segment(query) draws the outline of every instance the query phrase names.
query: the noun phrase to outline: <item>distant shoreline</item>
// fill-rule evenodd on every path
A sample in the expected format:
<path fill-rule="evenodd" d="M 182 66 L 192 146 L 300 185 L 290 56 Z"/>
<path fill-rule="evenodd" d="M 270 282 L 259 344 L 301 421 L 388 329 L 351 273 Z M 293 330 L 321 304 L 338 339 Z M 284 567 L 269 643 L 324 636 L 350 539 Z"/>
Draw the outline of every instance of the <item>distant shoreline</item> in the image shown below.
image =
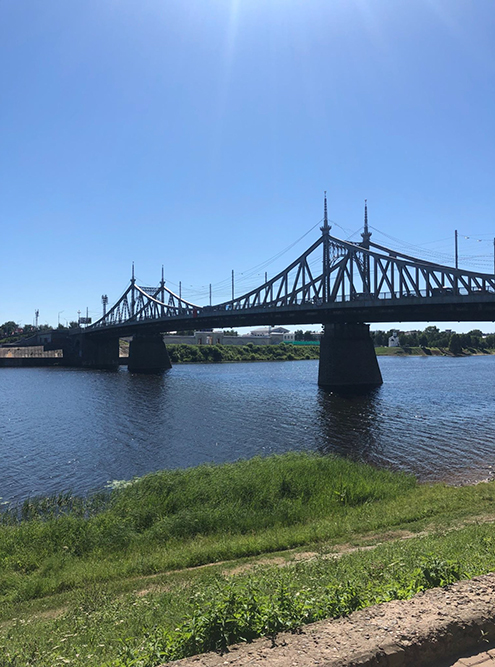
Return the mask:
<path fill-rule="evenodd" d="M 474 356 L 488 356 L 493 355 L 495 351 L 491 349 L 487 350 L 465 349 L 462 354 L 454 354 L 447 349 L 449 348 L 425 347 L 408 347 L 375 347 L 375 352 L 377 356 L 433 356 L 463 357 Z"/>

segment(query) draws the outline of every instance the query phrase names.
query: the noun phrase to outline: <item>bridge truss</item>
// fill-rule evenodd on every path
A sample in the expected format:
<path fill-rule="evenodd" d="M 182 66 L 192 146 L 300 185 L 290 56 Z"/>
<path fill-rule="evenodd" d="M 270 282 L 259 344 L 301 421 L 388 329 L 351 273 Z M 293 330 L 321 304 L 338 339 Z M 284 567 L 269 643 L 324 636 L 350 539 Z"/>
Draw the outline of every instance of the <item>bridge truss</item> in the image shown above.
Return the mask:
<path fill-rule="evenodd" d="M 104 316 L 88 329 L 93 330 L 135 323 L 176 321 L 190 318 L 224 320 L 227 327 L 229 318 L 235 314 L 264 311 L 267 315 L 283 310 L 287 312 L 324 309 L 326 313 L 354 304 L 370 310 L 376 307 L 413 303 L 415 307 L 425 304 L 464 301 L 484 296 L 495 302 L 495 275 L 473 272 L 437 264 L 404 254 L 372 242 L 368 230 L 366 209 L 362 243 L 353 243 L 330 236 L 325 200 L 325 214 L 320 238 L 285 269 L 255 289 L 231 300 L 210 306 L 199 306 L 187 301 L 167 288 L 163 277 L 157 288 L 137 286 L 133 275 L 130 285 L 119 300 Z M 313 322 L 319 321 L 317 314 Z"/>

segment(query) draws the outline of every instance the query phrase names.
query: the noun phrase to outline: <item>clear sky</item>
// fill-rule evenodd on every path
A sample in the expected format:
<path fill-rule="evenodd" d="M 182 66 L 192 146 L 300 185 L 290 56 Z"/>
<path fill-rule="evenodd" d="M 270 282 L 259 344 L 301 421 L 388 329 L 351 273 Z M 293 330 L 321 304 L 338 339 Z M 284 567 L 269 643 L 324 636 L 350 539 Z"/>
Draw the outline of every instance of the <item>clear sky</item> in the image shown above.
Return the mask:
<path fill-rule="evenodd" d="M 40 310 L 40 324 L 77 319 L 77 310 L 98 317 L 104 292 L 112 305 L 128 284 L 133 260 L 139 284 L 157 285 L 164 264 L 167 284 L 174 290 L 181 280 L 183 297 L 206 305 L 211 282 L 214 302 L 229 299 L 232 268 L 236 273 L 236 295 L 245 292 L 289 263 L 317 238 L 324 190 L 328 190 L 332 234 L 355 241 L 363 219 L 363 201 L 367 197 L 374 240 L 425 258 L 453 264 L 454 230 L 459 229 L 460 266 L 493 272 L 493 238 L 495 234 L 495 6 L 492 0 L 90 0 L 78 3 L 62 0 L 2 0 L 0 7 L 0 263 L 2 279 L 0 319 L 32 324 L 35 308 Z M 476 327 L 475 323 L 451 326 L 460 331 Z M 253 268 L 275 257 L 257 273 Z M 494 331 L 490 322 L 480 328 Z"/>

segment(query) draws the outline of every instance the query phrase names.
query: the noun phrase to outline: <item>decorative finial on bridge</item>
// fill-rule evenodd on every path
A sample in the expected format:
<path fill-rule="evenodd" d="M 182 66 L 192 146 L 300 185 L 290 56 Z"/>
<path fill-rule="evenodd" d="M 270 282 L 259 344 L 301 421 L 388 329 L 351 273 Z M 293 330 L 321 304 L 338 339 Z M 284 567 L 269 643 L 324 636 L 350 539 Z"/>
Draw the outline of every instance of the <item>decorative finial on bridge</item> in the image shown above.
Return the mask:
<path fill-rule="evenodd" d="M 161 282 L 163 286 L 165 284 L 164 275 L 164 266 L 162 263 L 161 278 Z"/>
<path fill-rule="evenodd" d="M 134 260 L 132 263 L 132 269 L 131 282 L 134 283 L 135 281 L 135 277 L 134 264 Z"/>
<path fill-rule="evenodd" d="M 361 245 L 366 248 L 369 248 L 369 243 L 371 235 L 368 228 L 368 220 L 367 203 L 367 199 L 365 199 L 364 223 L 364 230 L 362 234 L 361 235 L 363 239 Z"/>
<path fill-rule="evenodd" d="M 325 190 L 324 195 L 324 223 L 322 227 L 320 228 L 322 232 L 326 232 L 327 233 L 329 232 L 331 228 L 328 223 L 327 204 L 327 194 Z"/>

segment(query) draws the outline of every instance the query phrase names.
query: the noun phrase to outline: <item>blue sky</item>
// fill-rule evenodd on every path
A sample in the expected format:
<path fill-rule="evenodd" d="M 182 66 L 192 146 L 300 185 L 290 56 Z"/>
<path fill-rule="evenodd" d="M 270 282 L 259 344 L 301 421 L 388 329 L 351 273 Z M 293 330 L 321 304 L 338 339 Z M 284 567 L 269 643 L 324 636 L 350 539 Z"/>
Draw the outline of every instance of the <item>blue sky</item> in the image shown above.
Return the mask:
<path fill-rule="evenodd" d="M 262 283 L 264 274 L 243 278 L 252 268 L 278 255 L 321 221 L 323 190 L 327 190 L 334 235 L 355 240 L 363 219 L 363 201 L 367 197 L 374 240 L 429 259 L 453 263 L 454 229 L 459 229 L 461 266 L 493 272 L 495 105 L 495 7 L 492 0 L 154 0 L 87 0 L 83 2 L 3 0 L 0 6 L 0 202 L 2 290 L 0 321 L 33 322 L 35 308 L 40 310 L 40 323 L 77 319 L 77 310 L 99 316 L 104 292 L 112 304 L 128 285 L 133 260 L 139 284 L 158 284 L 163 263 L 168 286 L 175 290 L 180 280 L 184 297 L 206 305 L 211 282 L 214 302 L 229 298 L 231 269 L 236 271 L 236 294 Z M 284 267 L 317 238 L 318 227 L 267 266 L 269 276 Z M 452 325 L 459 331 L 474 328 L 475 324 Z M 490 322 L 480 328 L 494 331 Z"/>

